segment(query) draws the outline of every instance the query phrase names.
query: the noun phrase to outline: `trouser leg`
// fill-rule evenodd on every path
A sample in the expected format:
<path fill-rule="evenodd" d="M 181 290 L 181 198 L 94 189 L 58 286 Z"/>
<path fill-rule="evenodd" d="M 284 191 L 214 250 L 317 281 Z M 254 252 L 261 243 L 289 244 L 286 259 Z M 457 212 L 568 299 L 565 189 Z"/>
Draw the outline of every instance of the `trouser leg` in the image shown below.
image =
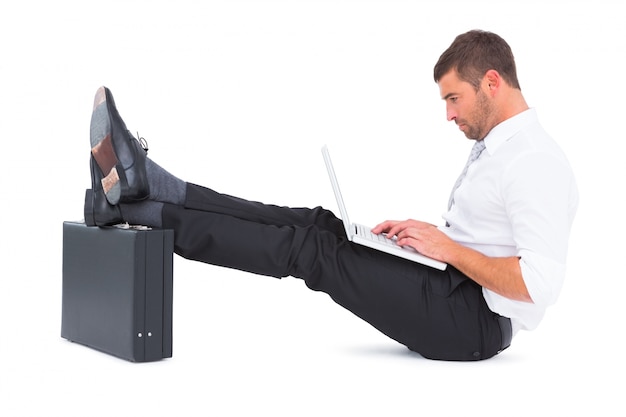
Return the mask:
<path fill-rule="evenodd" d="M 280 226 L 298 226 L 302 227 L 312 225 L 328 231 L 340 237 L 346 237 L 343 223 L 331 212 L 320 207 L 312 208 L 297 208 L 276 206 L 247 200 L 236 197 L 218 193 L 211 189 L 197 185 L 188 183 L 186 193 L 185 208 L 227 215 L 236 218 L 262 224 Z"/>
<path fill-rule="evenodd" d="M 499 351 L 500 335 L 499 328 L 483 299 L 480 287 L 453 268 L 440 271 L 354 244 L 346 239 L 340 220 L 324 209 L 294 209 L 265 205 L 222 195 L 201 187 L 189 185 L 185 207 L 166 204 L 163 211 L 163 226 L 175 230 L 175 251 L 186 258 L 269 276 L 280 277 L 292 276 L 303 279 L 309 288 L 327 293 L 332 299 L 388 336 L 427 357 L 435 359 L 464 360 L 486 359 Z"/>

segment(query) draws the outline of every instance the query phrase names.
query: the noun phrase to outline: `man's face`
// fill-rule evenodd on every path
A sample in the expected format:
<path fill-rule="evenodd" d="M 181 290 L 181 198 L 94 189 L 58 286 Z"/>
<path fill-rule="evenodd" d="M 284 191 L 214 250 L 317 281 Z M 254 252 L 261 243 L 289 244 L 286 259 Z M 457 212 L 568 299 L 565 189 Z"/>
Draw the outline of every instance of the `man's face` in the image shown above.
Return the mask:
<path fill-rule="evenodd" d="M 454 121 L 465 135 L 468 139 L 482 140 L 489 132 L 494 125 L 493 121 L 495 117 L 494 106 L 490 98 L 483 90 L 483 85 L 477 92 L 469 82 L 460 80 L 454 69 L 443 76 L 439 81 L 440 93 L 442 98 L 446 103 L 447 121 Z"/>

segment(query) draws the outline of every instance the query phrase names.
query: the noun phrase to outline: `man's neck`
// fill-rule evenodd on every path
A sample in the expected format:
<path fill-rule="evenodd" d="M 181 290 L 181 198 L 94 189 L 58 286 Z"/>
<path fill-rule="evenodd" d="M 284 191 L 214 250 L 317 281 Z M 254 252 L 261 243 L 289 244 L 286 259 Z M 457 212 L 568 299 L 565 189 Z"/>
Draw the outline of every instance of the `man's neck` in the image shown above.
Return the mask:
<path fill-rule="evenodd" d="M 500 115 L 501 120 L 499 121 L 501 122 L 519 114 L 529 109 L 529 107 L 526 102 L 520 90 L 516 89 L 510 88 L 507 92 L 500 97 L 503 103 L 502 107 L 502 111 Z"/>

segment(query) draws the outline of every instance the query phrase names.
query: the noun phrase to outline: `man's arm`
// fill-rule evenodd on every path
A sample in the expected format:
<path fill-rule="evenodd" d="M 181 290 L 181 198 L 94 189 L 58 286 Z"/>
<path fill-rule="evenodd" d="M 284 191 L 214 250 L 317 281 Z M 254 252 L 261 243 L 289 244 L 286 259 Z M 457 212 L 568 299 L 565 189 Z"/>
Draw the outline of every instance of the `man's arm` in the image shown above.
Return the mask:
<path fill-rule="evenodd" d="M 398 245 L 412 247 L 422 254 L 447 263 L 453 266 L 480 285 L 505 297 L 517 301 L 532 302 L 522 276 L 518 257 L 488 257 L 479 252 L 464 246 L 452 240 L 434 225 L 414 220 L 404 221 L 387 221 L 380 224 L 373 229 L 374 233 L 386 233 L 390 236 L 396 236 Z"/>

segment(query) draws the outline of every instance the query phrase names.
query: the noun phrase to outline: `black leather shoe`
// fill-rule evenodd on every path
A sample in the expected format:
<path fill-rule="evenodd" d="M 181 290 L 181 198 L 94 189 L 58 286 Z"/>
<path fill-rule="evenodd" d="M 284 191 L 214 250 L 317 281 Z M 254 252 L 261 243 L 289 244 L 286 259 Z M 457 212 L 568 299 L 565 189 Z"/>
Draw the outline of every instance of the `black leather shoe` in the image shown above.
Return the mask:
<path fill-rule="evenodd" d="M 137 139 L 129 132 L 116 107 L 110 89 L 101 86 L 97 91 L 95 96 L 90 128 L 91 153 L 102 174 L 102 188 L 108 202 L 113 205 L 144 200 L 149 196 L 149 187 L 145 167 L 147 147 Z M 98 187 L 93 184 L 91 188 L 95 191 Z"/>
<path fill-rule="evenodd" d="M 107 200 L 101 185 L 101 176 L 100 171 L 93 157 L 90 160 L 90 165 L 92 180 L 92 185 L 94 188 L 86 190 L 84 209 L 84 218 L 86 226 L 109 226 L 124 222 L 123 221 L 119 206 L 111 205 Z"/>

